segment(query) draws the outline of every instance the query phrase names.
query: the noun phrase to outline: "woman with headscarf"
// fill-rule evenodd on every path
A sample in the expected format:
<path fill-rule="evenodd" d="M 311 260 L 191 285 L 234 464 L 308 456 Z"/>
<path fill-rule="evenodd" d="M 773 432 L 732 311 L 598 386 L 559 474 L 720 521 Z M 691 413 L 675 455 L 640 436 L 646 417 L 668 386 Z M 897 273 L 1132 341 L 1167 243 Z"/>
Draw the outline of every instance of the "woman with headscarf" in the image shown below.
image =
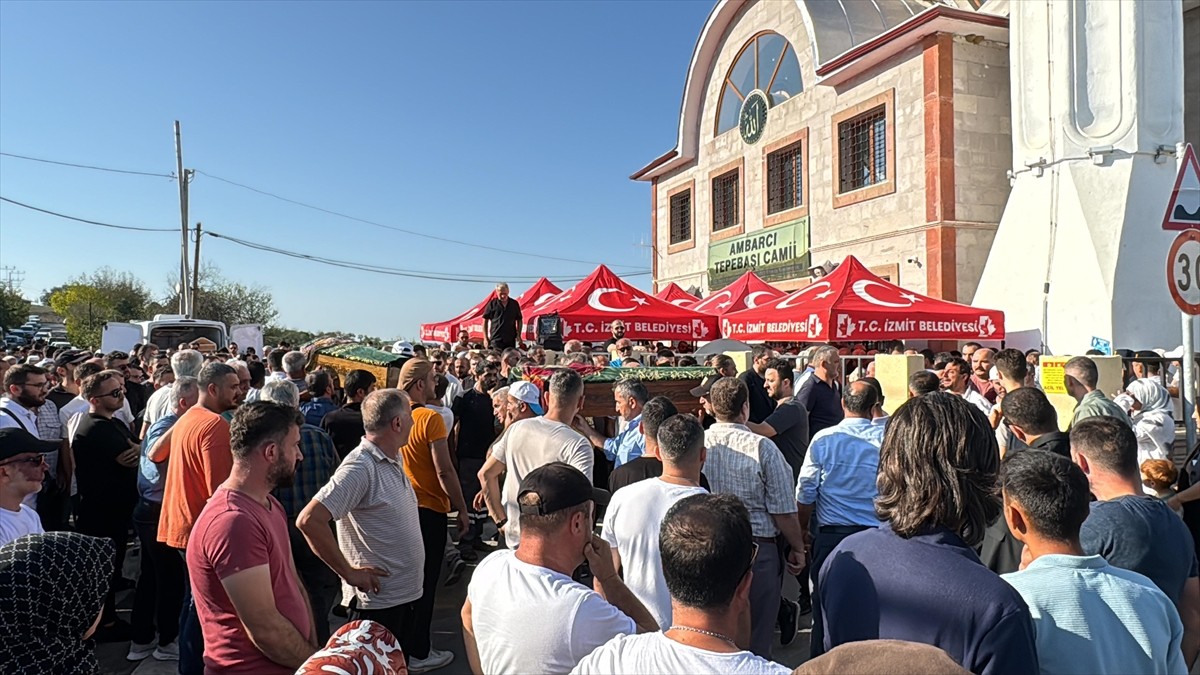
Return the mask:
<path fill-rule="evenodd" d="M 0 638 L 0 673 L 7 675 L 92 675 L 99 672 L 93 642 L 88 639 L 97 627 L 114 563 L 115 551 L 111 541 L 70 532 L 53 532 L 22 537 L 0 548 Z"/>
<path fill-rule="evenodd" d="M 1150 459 L 1169 459 L 1175 439 L 1175 426 L 1170 395 L 1164 387 L 1151 379 L 1144 378 L 1130 382 L 1124 393 L 1117 396 L 1115 400 L 1130 416 L 1138 443 L 1138 459 L 1139 465 Z"/>

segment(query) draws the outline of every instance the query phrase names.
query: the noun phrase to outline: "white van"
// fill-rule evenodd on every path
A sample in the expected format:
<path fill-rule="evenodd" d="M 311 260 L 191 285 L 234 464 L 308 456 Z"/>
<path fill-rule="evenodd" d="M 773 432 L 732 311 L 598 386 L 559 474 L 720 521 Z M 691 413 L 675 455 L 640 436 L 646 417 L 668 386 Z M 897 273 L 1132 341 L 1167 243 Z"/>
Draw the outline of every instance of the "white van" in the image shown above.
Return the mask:
<path fill-rule="evenodd" d="M 258 325 L 236 325 L 227 330 L 225 324 L 216 321 L 187 318 L 181 315 L 158 314 L 150 320 L 127 323 L 121 322 L 106 322 L 102 333 L 101 348 L 105 353 L 116 350 L 128 352 L 138 343 L 153 343 L 163 350 L 173 349 L 182 343 L 190 343 L 202 337 L 214 343 L 218 349 L 227 347 L 231 339 L 241 348 L 254 347 L 257 354 L 262 354 L 262 328 Z"/>

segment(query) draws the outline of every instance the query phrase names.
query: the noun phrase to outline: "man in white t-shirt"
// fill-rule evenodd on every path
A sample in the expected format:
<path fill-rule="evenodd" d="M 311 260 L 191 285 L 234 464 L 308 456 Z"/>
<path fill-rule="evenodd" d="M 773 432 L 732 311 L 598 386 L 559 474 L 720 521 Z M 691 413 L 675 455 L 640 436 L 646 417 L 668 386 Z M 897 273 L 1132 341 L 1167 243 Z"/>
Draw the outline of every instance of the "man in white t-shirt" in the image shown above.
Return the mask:
<path fill-rule="evenodd" d="M 616 573 L 608 544 L 592 534 L 595 502 L 608 494 L 595 489 L 583 473 L 564 462 L 554 462 L 531 471 L 519 485 L 519 516 L 524 536 L 517 551 L 502 550 L 485 557 L 474 572 L 462 611 L 464 643 L 473 673 L 565 673 L 575 666 L 579 660 L 616 636 L 658 630 L 652 616 Z M 601 594 L 573 580 L 571 574 L 587 559 Z"/>
<path fill-rule="evenodd" d="M 614 566 L 623 571 L 624 580 L 630 589 L 647 608 L 660 626 L 669 626 L 671 622 L 671 599 L 663 575 L 659 546 L 660 525 L 666 513 L 676 502 L 690 495 L 708 492 L 699 484 L 701 469 L 705 460 L 704 431 L 698 419 L 689 415 L 675 415 L 667 420 L 658 431 L 656 440 L 663 467 L 663 475 L 629 485 L 614 494 L 605 514 L 602 537 L 611 546 Z"/>
<path fill-rule="evenodd" d="M 547 383 L 546 415 L 514 422 L 494 444 L 479 474 L 481 490 L 475 499 L 475 509 L 486 509 L 504 535 L 508 548 L 516 548 L 520 541 L 520 528 L 517 498 L 522 480 L 535 469 L 555 461 L 565 462 L 580 470 L 591 481 L 594 458 L 591 442 L 570 426 L 583 405 L 583 380 L 577 372 L 568 369 L 556 372 Z M 502 496 L 499 489 L 499 475 L 506 472 Z"/>
<path fill-rule="evenodd" d="M 669 509 L 662 523 L 660 549 L 663 573 L 672 602 L 672 623 L 660 632 L 618 636 L 582 659 L 572 672 L 581 675 L 620 673 L 703 673 L 783 675 L 792 670 L 743 649 L 750 643 L 750 608 L 751 570 L 758 553 L 748 511 L 736 495 L 695 494 L 682 499 Z"/>
<path fill-rule="evenodd" d="M 24 429 L 17 427 L 0 428 L 0 547 L 26 534 L 43 533 L 43 528 L 38 513 L 27 504 L 21 503 L 30 495 L 35 494 L 41 489 L 47 468 L 45 454 L 58 450 L 59 444 L 55 441 L 42 441 Z"/>

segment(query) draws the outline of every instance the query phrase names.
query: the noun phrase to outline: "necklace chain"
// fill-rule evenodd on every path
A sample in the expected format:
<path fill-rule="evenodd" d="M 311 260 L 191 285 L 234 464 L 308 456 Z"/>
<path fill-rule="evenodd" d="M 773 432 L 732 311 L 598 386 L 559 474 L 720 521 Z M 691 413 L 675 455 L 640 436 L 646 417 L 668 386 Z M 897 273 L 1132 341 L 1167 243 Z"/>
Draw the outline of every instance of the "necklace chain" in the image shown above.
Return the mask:
<path fill-rule="evenodd" d="M 682 625 L 672 625 L 668 630 L 676 630 L 692 632 L 716 638 L 728 643 L 733 647 L 738 648 L 736 642 L 731 638 L 721 634 L 714 632 L 688 626 Z"/>

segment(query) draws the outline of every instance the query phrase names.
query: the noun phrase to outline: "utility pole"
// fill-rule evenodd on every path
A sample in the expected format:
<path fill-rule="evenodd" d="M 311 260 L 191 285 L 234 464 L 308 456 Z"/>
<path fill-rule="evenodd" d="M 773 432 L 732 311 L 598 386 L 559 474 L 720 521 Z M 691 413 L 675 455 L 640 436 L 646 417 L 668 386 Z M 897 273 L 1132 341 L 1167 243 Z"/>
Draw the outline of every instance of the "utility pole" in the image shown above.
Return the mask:
<path fill-rule="evenodd" d="M 190 297 L 189 310 L 188 316 L 192 316 L 195 309 L 195 304 L 198 297 L 199 289 L 200 259 L 200 253 L 202 230 L 202 224 L 198 221 L 195 230 L 195 238 L 194 261 L 192 272 L 192 289 Z"/>
<path fill-rule="evenodd" d="M 174 133 L 177 164 L 177 180 L 179 187 L 179 193 L 181 220 L 181 247 L 179 293 L 179 312 L 185 316 L 191 316 L 192 309 L 191 305 L 188 281 L 188 245 L 189 229 L 187 224 L 188 220 L 188 184 L 187 175 L 183 167 L 180 123 L 177 119 L 174 123 Z"/>
<path fill-rule="evenodd" d="M 0 274 L 4 277 L 3 281 L 0 281 L 0 285 L 12 293 L 17 295 L 21 295 L 21 289 L 24 278 L 24 272 L 13 266 L 4 266 L 0 268 Z"/>

